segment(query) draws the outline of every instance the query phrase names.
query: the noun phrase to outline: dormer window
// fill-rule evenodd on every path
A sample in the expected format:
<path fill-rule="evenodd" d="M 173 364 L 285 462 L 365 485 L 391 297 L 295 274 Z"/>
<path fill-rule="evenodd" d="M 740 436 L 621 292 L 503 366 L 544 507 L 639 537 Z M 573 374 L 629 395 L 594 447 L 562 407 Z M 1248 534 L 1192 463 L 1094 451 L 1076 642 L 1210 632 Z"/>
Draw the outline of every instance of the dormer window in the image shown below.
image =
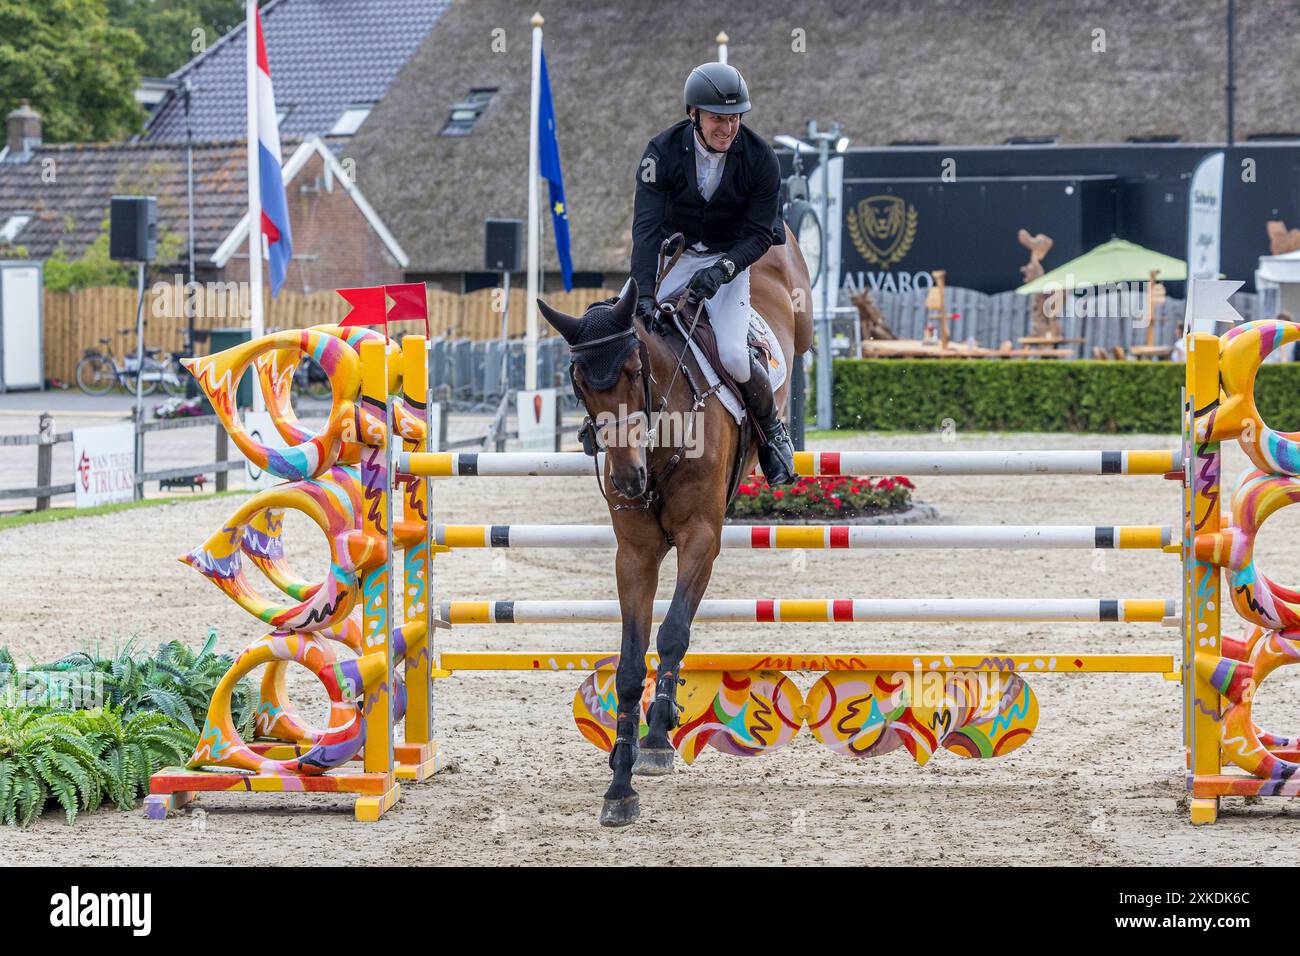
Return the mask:
<path fill-rule="evenodd" d="M 30 214 L 17 214 L 9 217 L 0 228 L 0 241 L 11 243 L 13 242 L 32 218 Z"/>
<path fill-rule="evenodd" d="M 476 121 L 486 109 L 498 88 L 473 88 L 465 99 L 452 105 L 450 118 L 441 131 L 441 135 L 452 136 L 462 136 L 469 135 Z"/>
<path fill-rule="evenodd" d="M 342 114 L 339 119 L 330 131 L 328 135 L 347 136 L 354 135 L 370 114 L 373 104 L 367 103 L 349 106 Z"/>

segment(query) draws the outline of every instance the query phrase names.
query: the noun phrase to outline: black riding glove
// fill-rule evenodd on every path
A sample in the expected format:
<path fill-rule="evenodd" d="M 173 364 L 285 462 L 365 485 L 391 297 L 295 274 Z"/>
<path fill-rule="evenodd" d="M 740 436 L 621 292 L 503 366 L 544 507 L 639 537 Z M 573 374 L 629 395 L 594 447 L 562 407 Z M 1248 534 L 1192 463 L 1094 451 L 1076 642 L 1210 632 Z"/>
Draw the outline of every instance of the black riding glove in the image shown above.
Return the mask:
<path fill-rule="evenodd" d="M 688 284 L 688 291 L 697 299 L 710 299 L 717 291 L 721 285 L 729 281 L 734 276 L 736 271 L 734 261 L 724 257 L 710 266 L 695 272 Z"/>
<path fill-rule="evenodd" d="M 638 298 L 636 308 L 636 314 L 644 320 L 647 320 L 653 317 L 656 311 L 656 301 L 654 296 L 649 295 L 643 295 Z"/>

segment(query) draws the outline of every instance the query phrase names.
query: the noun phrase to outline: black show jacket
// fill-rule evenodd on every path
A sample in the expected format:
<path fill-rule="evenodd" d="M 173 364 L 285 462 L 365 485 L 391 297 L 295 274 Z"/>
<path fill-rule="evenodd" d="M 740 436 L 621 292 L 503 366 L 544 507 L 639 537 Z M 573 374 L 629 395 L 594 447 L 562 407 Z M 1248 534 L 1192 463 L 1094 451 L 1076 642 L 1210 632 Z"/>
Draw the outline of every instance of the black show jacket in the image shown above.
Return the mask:
<path fill-rule="evenodd" d="M 630 272 L 644 296 L 654 289 L 658 253 L 663 240 L 677 231 L 684 234 L 688 247 L 701 241 L 710 252 L 726 252 L 736 265 L 737 274 L 757 261 L 774 242 L 784 243 L 784 231 L 779 220 L 780 169 L 774 150 L 742 123 L 726 155 L 720 180 L 712 198 L 706 202 L 698 188 L 693 124 L 686 118 L 656 136 L 648 144 L 637 169 L 633 230 L 633 246 Z"/>

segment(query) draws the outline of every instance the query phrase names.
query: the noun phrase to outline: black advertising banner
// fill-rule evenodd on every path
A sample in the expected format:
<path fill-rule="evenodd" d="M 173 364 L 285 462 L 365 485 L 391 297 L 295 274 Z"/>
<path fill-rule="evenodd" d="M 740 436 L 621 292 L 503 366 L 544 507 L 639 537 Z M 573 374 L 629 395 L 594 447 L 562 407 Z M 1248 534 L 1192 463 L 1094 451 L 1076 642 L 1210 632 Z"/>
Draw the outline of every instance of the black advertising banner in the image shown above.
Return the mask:
<path fill-rule="evenodd" d="M 971 178 L 952 183 L 920 180 L 896 181 L 846 180 L 842 252 L 842 282 L 853 287 L 894 292 L 929 286 L 933 270 L 946 270 L 948 284 L 994 293 L 1021 285 L 1019 269 L 1028 255 L 1017 239 L 1018 229 L 1049 233 L 1055 241 L 1053 256 L 1064 262 L 1107 240 L 1113 230 L 1113 177 L 1064 178 L 1044 177 L 1031 180 Z"/>

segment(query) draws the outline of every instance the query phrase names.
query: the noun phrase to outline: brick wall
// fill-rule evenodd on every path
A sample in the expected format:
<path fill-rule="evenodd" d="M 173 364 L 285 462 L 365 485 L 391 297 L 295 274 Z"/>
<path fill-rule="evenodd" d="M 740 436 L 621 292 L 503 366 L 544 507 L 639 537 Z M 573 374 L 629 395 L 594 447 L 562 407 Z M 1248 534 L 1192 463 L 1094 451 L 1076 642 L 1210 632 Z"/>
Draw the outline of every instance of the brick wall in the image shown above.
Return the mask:
<path fill-rule="evenodd" d="M 402 282 L 402 269 L 336 178 L 332 193 L 325 190 L 324 159 L 314 154 L 295 179 L 286 186 L 294 249 L 284 288 L 294 292 L 310 293 L 324 290 Z M 244 281 L 249 274 L 245 249 L 233 257 L 219 276 L 222 281 Z"/>

